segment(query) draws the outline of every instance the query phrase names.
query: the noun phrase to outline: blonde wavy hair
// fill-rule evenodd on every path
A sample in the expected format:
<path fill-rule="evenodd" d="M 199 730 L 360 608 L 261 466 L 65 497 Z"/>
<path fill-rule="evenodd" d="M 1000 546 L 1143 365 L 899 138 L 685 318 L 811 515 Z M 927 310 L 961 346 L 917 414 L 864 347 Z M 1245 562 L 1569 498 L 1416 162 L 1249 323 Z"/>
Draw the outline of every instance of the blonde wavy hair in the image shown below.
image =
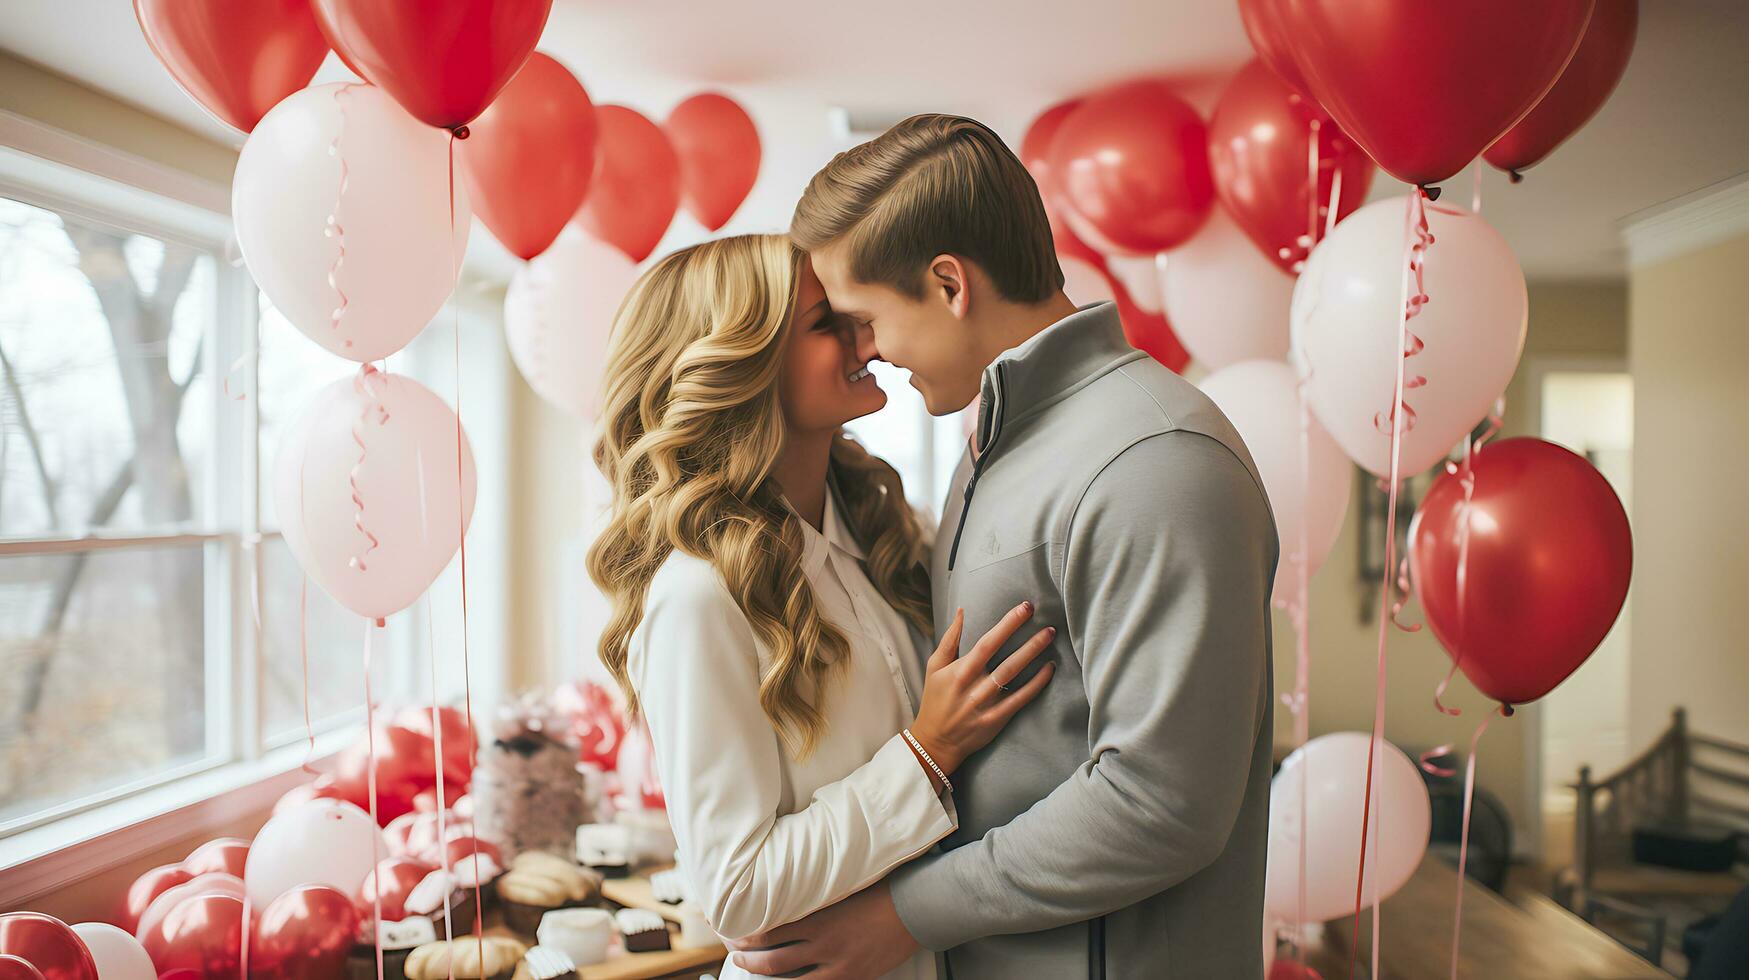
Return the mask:
<path fill-rule="evenodd" d="M 640 703 L 626 673 L 630 639 L 642 619 L 648 584 L 675 549 L 712 562 L 768 655 L 761 664 L 760 706 L 791 751 L 806 757 L 827 727 L 817 696 L 849 654 L 846 637 L 825 618 L 803 573 L 803 527 L 770 475 L 786 438 L 777 385 L 805 256 L 782 235 L 748 235 L 707 242 L 669 255 L 646 272 L 627 295 L 616 318 L 604 377 L 601 429 L 592 455 L 614 490 L 608 524 L 588 553 L 588 571 L 613 604 L 598 652 L 635 713 Z M 840 431 L 831 447 L 830 470 L 848 526 L 865 549 L 869 581 L 904 618 L 929 634 L 930 613 L 923 530 L 907 505 L 897 471 Z"/>

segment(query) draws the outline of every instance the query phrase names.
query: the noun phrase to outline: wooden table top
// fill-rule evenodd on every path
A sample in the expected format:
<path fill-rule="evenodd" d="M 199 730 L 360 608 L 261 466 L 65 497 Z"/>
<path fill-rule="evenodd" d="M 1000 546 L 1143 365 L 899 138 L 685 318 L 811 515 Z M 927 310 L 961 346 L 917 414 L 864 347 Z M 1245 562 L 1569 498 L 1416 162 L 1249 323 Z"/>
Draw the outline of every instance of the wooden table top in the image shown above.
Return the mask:
<path fill-rule="evenodd" d="M 1464 910 L 1458 976 L 1480 980 L 1631 980 L 1671 977 L 1553 902 L 1531 910 L 1520 907 L 1472 881 L 1464 888 Z M 1450 946 L 1457 878 L 1454 867 L 1430 854 L 1402 889 L 1381 905 L 1380 978 L 1386 980 L 1444 980 L 1450 976 Z M 1308 962 L 1327 980 L 1343 980 L 1348 964 L 1348 949 L 1354 921 L 1351 916 L 1328 924 L 1322 947 L 1308 951 Z M 1355 977 L 1365 976 L 1371 964 L 1371 913 L 1361 914 Z"/>

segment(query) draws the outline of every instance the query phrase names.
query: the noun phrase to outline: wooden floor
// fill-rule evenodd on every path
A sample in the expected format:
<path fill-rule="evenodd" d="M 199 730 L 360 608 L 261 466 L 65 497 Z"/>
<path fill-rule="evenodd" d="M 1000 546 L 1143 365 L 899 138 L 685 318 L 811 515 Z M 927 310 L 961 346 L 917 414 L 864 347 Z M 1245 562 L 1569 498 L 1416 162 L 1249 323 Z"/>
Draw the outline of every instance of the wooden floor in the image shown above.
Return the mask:
<path fill-rule="evenodd" d="M 1464 910 L 1458 976 L 1480 980 L 1625 980 L 1670 976 L 1552 902 L 1542 901 L 1523 908 L 1472 882 L 1464 889 Z M 1380 979 L 1390 980 L 1444 980 L 1450 976 L 1451 936 L 1457 880 L 1456 871 L 1439 858 L 1430 855 L 1405 886 L 1381 906 Z M 1354 919 L 1341 919 L 1326 926 L 1323 945 L 1308 951 L 1307 962 L 1327 980 L 1369 977 L 1371 953 L 1371 912 L 1361 915 L 1358 948 L 1350 975 L 1349 945 Z"/>

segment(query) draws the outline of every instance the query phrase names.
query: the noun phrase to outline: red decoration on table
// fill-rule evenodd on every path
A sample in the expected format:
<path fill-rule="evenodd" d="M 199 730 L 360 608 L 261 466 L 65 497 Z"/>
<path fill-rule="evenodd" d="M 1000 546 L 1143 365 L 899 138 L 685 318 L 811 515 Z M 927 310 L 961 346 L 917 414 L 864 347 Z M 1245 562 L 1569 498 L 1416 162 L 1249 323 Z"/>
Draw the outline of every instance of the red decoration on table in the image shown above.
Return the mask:
<path fill-rule="evenodd" d="M 250 980 L 329 980 L 344 974 L 346 960 L 360 928 L 361 918 L 351 899 L 339 890 L 325 885 L 306 885 L 289 890 L 269 903 L 254 922 L 250 956 Z"/>
<path fill-rule="evenodd" d="M 236 976 L 240 973 L 244 933 L 243 924 L 244 902 L 239 897 L 214 891 L 202 893 L 182 900 L 148 931 L 138 937 L 161 975 L 177 969 L 193 970 L 206 977 Z"/>
<path fill-rule="evenodd" d="M 68 925 L 55 917 L 36 912 L 19 911 L 0 914 L 0 954 L 7 954 L 25 962 L 45 980 L 98 980 L 97 966 L 89 950 Z M 30 973 L 15 964 L 5 967 L 15 976 L 29 977 Z"/>

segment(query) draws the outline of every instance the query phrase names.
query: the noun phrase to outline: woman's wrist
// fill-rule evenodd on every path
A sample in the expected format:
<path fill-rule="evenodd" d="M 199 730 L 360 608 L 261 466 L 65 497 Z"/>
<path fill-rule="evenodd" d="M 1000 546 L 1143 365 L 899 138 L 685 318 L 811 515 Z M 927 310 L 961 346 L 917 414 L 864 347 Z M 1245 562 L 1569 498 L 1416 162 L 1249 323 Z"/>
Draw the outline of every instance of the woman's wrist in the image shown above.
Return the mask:
<path fill-rule="evenodd" d="M 914 724 L 908 730 L 913 740 L 913 748 L 926 768 L 931 768 L 930 763 L 941 770 L 940 775 L 944 780 L 952 775 L 964 761 L 948 742 L 936 735 L 925 725 Z"/>

